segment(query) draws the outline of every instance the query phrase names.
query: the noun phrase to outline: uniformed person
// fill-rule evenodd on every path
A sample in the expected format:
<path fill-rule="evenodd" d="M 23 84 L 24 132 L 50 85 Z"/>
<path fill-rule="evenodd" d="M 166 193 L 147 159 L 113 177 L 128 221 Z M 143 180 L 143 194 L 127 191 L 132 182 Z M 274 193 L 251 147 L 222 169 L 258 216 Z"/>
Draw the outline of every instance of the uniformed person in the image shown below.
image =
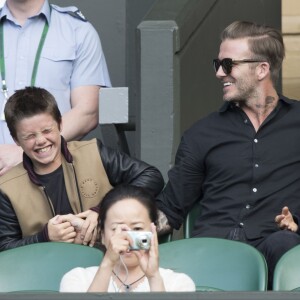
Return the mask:
<path fill-rule="evenodd" d="M 64 126 L 62 134 L 67 141 L 81 138 L 98 124 L 99 86 L 111 86 L 110 80 L 105 59 L 98 34 L 94 28 L 84 17 L 76 7 L 70 7 L 62 8 L 55 5 L 49 4 L 48 0 L 8 0 L 0 12 L 0 66 L 1 70 L 0 95 L 1 120 L 0 125 L 0 176 L 4 174 L 7 170 L 21 161 L 22 157 L 22 150 L 13 143 L 2 112 L 7 98 L 16 91 L 27 86 L 36 86 L 45 88 L 51 92 L 57 100 L 59 108 L 62 113 Z"/>

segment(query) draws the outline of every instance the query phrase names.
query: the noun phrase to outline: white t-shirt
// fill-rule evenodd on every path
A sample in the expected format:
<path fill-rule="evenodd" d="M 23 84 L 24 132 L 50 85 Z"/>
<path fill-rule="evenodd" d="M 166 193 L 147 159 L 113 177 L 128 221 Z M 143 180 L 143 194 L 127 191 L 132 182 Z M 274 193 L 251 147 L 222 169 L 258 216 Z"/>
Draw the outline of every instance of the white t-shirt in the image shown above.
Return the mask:
<path fill-rule="evenodd" d="M 73 269 L 64 275 L 61 281 L 60 286 L 60 292 L 87 292 L 87 291 L 93 280 L 98 269 L 98 267 L 94 267 L 82 268 L 78 267 Z M 160 268 L 159 270 L 163 280 L 166 291 L 173 292 L 191 291 L 195 291 L 195 285 L 192 279 L 187 275 L 183 273 L 178 273 L 171 270 L 167 269 Z M 149 292 L 150 290 L 149 284 L 146 277 L 130 292 Z M 112 277 L 111 277 L 108 289 L 108 292 L 119 292 L 118 287 L 114 283 Z"/>

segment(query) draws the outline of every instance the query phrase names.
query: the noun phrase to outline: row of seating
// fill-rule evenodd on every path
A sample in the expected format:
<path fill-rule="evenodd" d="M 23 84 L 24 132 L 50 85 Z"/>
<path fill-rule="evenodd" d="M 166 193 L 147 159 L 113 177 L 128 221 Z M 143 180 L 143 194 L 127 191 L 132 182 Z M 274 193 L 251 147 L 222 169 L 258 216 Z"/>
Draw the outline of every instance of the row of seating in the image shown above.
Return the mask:
<path fill-rule="evenodd" d="M 215 290 L 230 291 L 265 291 L 267 286 L 267 267 L 264 257 L 254 247 L 239 242 L 215 238 L 191 238 L 173 241 L 159 245 L 160 259 L 160 266 L 188 274 L 194 281 L 198 291 L 211 291 Z M 74 244 L 50 242 L 52 243 L 40 243 L 28 245 L 5 251 L 0 252 L 0 292 L 25 291 L 59 291 L 60 280 L 65 273 L 75 267 L 81 267 L 96 266 L 100 264 L 103 254 L 99 249 Z M 273 290 L 280 291 L 296 290 L 300 285 L 300 245 L 286 253 L 279 262 L 275 270 Z"/>
<path fill-rule="evenodd" d="M 261 253 L 251 246 L 241 243 L 222 239 L 208 238 L 194 238 L 190 240 L 185 240 L 191 238 L 194 224 L 200 210 L 200 205 L 196 204 L 189 213 L 183 224 L 183 235 L 184 239 L 179 241 L 174 241 L 170 245 L 169 243 L 172 239 L 172 233 L 159 237 L 160 249 L 162 260 L 161 265 L 164 267 L 175 268 L 190 275 L 196 283 L 197 290 L 213 290 L 236 291 L 259 291 L 266 290 L 267 280 L 267 266 L 264 258 Z M 278 291 L 300 291 L 300 246 L 292 249 L 281 258 L 276 267 L 273 282 L 273 290 Z M 168 252 L 173 254 L 168 256 Z"/>
<path fill-rule="evenodd" d="M 267 287 L 267 266 L 264 257 L 258 250 L 253 247 L 243 243 L 229 240 L 214 238 L 189 238 L 165 243 L 160 245 L 161 266 L 174 269 L 188 274 L 194 281 L 198 291 L 207 290 L 240 291 L 264 291 Z M 300 291 L 300 245 L 293 248 L 282 256 L 276 266 L 273 281 L 273 291 Z"/>

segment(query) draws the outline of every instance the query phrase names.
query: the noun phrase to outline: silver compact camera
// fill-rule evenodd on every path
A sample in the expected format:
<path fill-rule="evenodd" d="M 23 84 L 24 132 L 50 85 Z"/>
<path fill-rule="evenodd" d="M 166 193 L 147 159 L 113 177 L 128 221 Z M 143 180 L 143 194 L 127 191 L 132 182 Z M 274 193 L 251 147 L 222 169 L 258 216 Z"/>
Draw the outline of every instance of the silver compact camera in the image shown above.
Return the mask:
<path fill-rule="evenodd" d="M 149 250 L 151 243 L 152 232 L 142 231 L 127 231 L 133 242 L 132 246 L 130 246 L 130 250 Z"/>

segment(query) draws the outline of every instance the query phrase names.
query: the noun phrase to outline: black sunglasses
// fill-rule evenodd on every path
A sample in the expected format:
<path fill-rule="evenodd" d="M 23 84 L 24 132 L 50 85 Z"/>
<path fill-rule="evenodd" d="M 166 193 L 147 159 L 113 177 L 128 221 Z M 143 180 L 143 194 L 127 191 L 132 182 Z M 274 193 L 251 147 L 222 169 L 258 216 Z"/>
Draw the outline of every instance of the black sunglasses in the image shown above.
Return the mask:
<path fill-rule="evenodd" d="M 263 62 L 262 60 L 248 59 L 238 60 L 234 60 L 230 58 L 225 58 L 221 60 L 217 59 L 215 59 L 213 60 L 213 64 L 215 72 L 216 72 L 219 70 L 220 66 L 222 66 L 223 72 L 227 75 L 229 75 L 231 72 L 234 65 L 241 63 L 250 63 Z"/>

